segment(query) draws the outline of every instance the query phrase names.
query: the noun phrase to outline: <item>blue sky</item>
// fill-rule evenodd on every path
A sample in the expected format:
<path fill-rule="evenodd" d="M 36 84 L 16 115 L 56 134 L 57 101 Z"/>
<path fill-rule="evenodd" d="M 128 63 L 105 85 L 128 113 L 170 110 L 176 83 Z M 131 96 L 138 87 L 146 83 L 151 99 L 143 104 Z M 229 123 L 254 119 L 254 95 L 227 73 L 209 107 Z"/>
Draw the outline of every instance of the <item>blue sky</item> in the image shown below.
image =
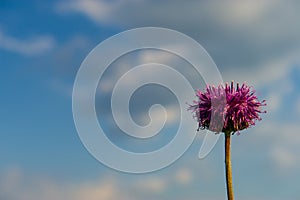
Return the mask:
<path fill-rule="evenodd" d="M 0 117 L 0 200 L 48 200 L 89 199 L 114 200 L 157 199 L 218 200 L 225 199 L 223 144 L 222 136 L 208 157 L 202 160 L 197 160 L 197 154 L 204 137 L 199 133 L 190 149 L 173 165 L 157 172 L 141 175 L 122 174 L 106 167 L 94 159 L 83 146 L 77 134 L 72 117 L 72 88 L 76 73 L 87 54 L 100 42 L 122 31 L 132 28 L 148 26 L 156 26 L 169 28 L 182 32 L 198 41 L 209 53 L 217 65 L 225 82 L 235 80 L 241 82 L 245 81 L 254 86 L 260 99 L 266 99 L 268 113 L 262 116 L 263 120 L 254 127 L 232 138 L 233 173 L 236 199 L 278 200 L 283 199 L 295 200 L 300 198 L 300 157 L 300 138 L 299 134 L 300 104 L 300 56 L 300 5 L 298 1 L 241 1 L 233 0 L 222 3 L 218 1 L 161 1 L 133 0 L 95 1 L 91 0 L 57 1 L 28 1 L 24 2 L 3 0 L 0 4 L 0 88 L 1 92 Z M 177 118 L 169 121 L 169 131 L 163 131 L 167 136 L 147 144 L 139 144 L 122 138 L 120 134 L 109 137 L 119 145 L 142 151 L 159 146 L 171 137 L 168 133 L 176 126 Z M 145 51 L 132 54 L 122 61 L 131 66 L 138 59 L 146 61 L 155 57 L 158 61 L 183 64 L 177 59 L 162 52 Z M 110 80 L 117 76 L 113 70 L 105 75 L 103 82 L 104 86 L 99 89 L 96 106 L 100 108 L 107 104 L 107 93 L 101 93 L 106 89 L 110 90 Z M 131 105 L 134 113 L 133 118 L 142 124 L 148 122 L 138 118 L 152 102 L 136 103 L 143 94 L 136 92 L 136 102 Z M 172 109 L 175 101 L 166 101 L 173 96 L 156 88 L 157 100 L 171 106 L 170 114 L 177 112 Z M 116 127 L 110 127 L 110 117 L 105 115 L 104 120 L 107 126 L 116 132 Z M 151 96 L 154 88 L 144 88 Z M 199 83 L 200 89 L 204 85 Z"/>

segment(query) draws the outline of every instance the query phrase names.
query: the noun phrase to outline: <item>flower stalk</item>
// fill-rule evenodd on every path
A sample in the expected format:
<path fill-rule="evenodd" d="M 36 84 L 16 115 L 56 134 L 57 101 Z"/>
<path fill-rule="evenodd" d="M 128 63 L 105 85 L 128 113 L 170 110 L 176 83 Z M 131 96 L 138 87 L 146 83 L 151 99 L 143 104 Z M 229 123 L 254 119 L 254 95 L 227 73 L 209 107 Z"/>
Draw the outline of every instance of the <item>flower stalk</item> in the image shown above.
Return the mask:
<path fill-rule="evenodd" d="M 234 200 L 233 184 L 232 179 L 232 174 L 231 157 L 231 134 L 229 133 L 225 133 L 225 164 L 226 178 L 227 194 L 228 200 Z"/>

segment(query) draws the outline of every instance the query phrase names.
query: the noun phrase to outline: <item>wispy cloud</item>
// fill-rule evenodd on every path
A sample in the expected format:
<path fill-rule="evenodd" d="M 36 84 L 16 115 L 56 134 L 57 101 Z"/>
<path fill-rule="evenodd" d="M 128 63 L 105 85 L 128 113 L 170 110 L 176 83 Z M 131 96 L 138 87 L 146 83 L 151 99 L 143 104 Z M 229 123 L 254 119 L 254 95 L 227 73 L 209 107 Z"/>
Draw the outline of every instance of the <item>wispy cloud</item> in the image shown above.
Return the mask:
<path fill-rule="evenodd" d="M 256 128 L 254 131 L 258 134 L 255 141 L 251 141 L 251 143 L 255 143 L 257 148 L 265 150 L 271 165 L 272 165 L 272 170 L 276 171 L 276 175 L 296 172 L 300 164 L 299 153 L 300 137 L 298 133 L 300 130 L 300 128 L 297 122 L 285 122 L 283 121 L 277 122 L 273 120 L 265 120 L 263 125 Z"/>
<path fill-rule="evenodd" d="M 285 173 L 285 172 L 295 168 L 295 167 L 299 166 L 300 162 L 300 159 L 298 159 L 298 154 L 294 152 L 289 148 L 277 146 L 275 146 L 275 147 L 271 149 L 270 154 L 271 159 L 273 160 L 274 164 L 278 169 L 278 172 L 281 173 Z"/>
<path fill-rule="evenodd" d="M 114 178 L 110 177 L 105 177 L 100 180 L 94 181 L 88 181 L 75 184 L 76 183 L 61 183 L 51 179 L 34 175 L 32 175 L 36 177 L 29 177 L 25 175 L 23 171 L 17 168 L 7 170 L 1 178 L 0 183 L 0 199 L 11 200 L 41 200 L 39 199 L 48 200 L 81 200 L 85 199 L 94 200 L 115 200 L 117 199 L 132 200 L 136 199 L 131 195 L 129 195 L 127 191 L 119 187 L 118 182 Z"/>
<path fill-rule="evenodd" d="M 76 0 L 58 4 L 56 8 L 60 10 L 67 10 L 71 13 L 80 13 L 85 15 L 97 23 L 110 23 L 122 27 L 130 28 L 140 26 L 160 26 L 170 28 L 181 31 L 199 41 L 210 53 L 220 69 L 230 78 L 233 79 L 241 74 L 248 74 L 248 78 L 263 79 L 270 79 L 279 78 L 279 76 L 285 69 L 287 63 L 295 59 L 294 55 L 299 54 L 300 40 L 299 41 L 300 30 L 299 26 L 295 26 L 298 22 L 300 15 L 297 9 L 299 6 L 299 2 L 293 1 L 288 4 L 284 1 L 280 0 L 276 0 L 276 3 L 265 1 L 253 1 L 241 2 L 237 0 L 233 0 L 225 2 L 215 1 L 204 2 L 202 1 L 191 1 L 187 2 L 177 1 L 144 1 L 110 1 Z M 240 71 L 241 73 L 236 73 L 232 74 L 233 71 Z M 278 61 L 282 63 L 273 63 Z M 250 70 L 253 74 L 249 74 Z M 264 75 L 268 72 L 268 76 Z"/>
<path fill-rule="evenodd" d="M 28 56 L 38 55 L 46 52 L 54 48 L 55 46 L 55 40 L 50 36 L 42 36 L 32 37 L 28 39 L 21 39 L 10 36 L 6 34 L 0 30 L 0 49 L 2 49 L 8 51 L 17 53 Z"/>
<path fill-rule="evenodd" d="M 193 178 L 193 173 L 187 168 L 184 168 L 177 170 L 175 174 L 175 181 L 181 184 L 186 185 L 192 182 Z"/>
<path fill-rule="evenodd" d="M 160 193 L 164 192 L 167 188 L 169 184 L 168 185 L 167 178 L 159 177 L 150 177 L 152 178 L 142 179 L 139 181 L 137 181 L 135 187 L 139 190 L 145 191 L 149 192 Z"/>
<path fill-rule="evenodd" d="M 125 200 L 131 200 L 140 199 L 146 195 L 158 195 L 175 186 L 173 180 L 176 180 L 183 184 L 187 184 L 190 180 L 191 173 L 186 169 L 180 169 L 173 175 L 169 176 L 165 175 L 159 176 L 154 175 L 141 177 L 135 177 L 128 178 L 127 184 L 124 184 L 124 180 L 114 175 L 108 175 L 104 176 L 100 179 L 83 181 L 74 183 L 75 182 L 60 182 L 54 179 L 36 174 L 31 174 L 29 177 L 21 168 L 14 167 L 0 173 L 0 199 L 11 200 L 41 200 L 39 199 L 48 200 L 81 200 L 85 199 L 92 200 L 116 200 L 120 199 Z M 149 199 L 147 196 L 142 199 Z"/>
<path fill-rule="evenodd" d="M 86 16 L 92 20 L 98 22 L 103 22 L 101 23 L 108 21 L 111 16 L 114 12 L 115 7 L 118 6 L 118 1 L 107 1 L 99 0 L 101 1 L 93 0 L 83 0 L 85 1 L 79 0 L 70 1 L 66 1 L 60 2 L 55 7 L 56 11 L 62 14 L 75 12 L 80 13 Z"/>

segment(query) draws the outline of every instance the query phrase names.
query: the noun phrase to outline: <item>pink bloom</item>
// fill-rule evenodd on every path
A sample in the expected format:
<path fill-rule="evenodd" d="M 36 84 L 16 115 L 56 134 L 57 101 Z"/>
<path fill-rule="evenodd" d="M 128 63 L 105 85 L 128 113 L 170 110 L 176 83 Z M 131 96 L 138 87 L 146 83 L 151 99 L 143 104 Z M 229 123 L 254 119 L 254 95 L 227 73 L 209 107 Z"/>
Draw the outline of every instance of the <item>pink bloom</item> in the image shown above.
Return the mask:
<path fill-rule="evenodd" d="M 194 103 L 189 109 L 193 111 L 201 129 L 208 129 L 215 132 L 234 133 L 247 128 L 254 125 L 256 120 L 261 120 L 259 114 L 267 112 L 261 110 L 261 107 L 266 105 L 264 100 L 260 102 L 251 87 L 246 85 L 245 83 L 241 86 L 237 83 L 235 88 L 232 80 L 231 85 L 225 84 L 225 88 L 222 84 L 217 87 L 207 85 L 207 86 L 204 92 L 199 90 L 195 93 L 198 98 Z"/>

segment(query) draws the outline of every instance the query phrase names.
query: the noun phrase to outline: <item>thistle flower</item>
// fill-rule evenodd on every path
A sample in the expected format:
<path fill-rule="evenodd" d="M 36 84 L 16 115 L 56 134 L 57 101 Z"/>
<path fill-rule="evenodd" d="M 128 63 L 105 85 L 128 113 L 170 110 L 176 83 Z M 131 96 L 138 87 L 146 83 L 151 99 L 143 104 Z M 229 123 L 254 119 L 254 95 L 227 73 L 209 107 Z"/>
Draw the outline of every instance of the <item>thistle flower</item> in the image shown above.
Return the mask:
<path fill-rule="evenodd" d="M 241 87 L 238 82 L 235 88 L 233 80 L 230 86 L 227 82 L 224 87 L 222 84 L 217 87 L 207 85 L 207 86 L 204 92 L 199 90 L 195 93 L 199 100 L 196 100 L 192 106 L 191 104 L 189 109 L 193 111 L 194 115 L 197 120 L 199 124 L 199 128 L 204 129 L 208 129 L 214 132 L 235 133 L 254 125 L 256 120 L 261 120 L 259 114 L 267 112 L 261 110 L 261 107 L 266 105 L 264 100 L 260 102 L 255 94 L 255 90 L 252 90 L 252 88 L 244 83 Z M 220 124 L 223 125 L 220 130 Z"/>
<path fill-rule="evenodd" d="M 230 141 L 231 134 L 233 134 L 254 125 L 256 120 L 261 120 L 259 114 L 267 112 L 261 110 L 261 107 L 266 105 L 265 100 L 260 102 L 251 87 L 246 85 L 245 83 L 241 86 L 237 83 L 235 88 L 233 80 L 230 85 L 225 84 L 225 86 L 221 85 L 217 87 L 213 86 L 207 86 L 205 91 L 203 92 L 199 90 L 195 93 L 199 100 L 194 101 L 194 105 L 190 105 L 189 110 L 192 110 L 199 124 L 198 129 L 207 129 L 217 133 L 223 132 L 225 136 L 225 162 L 226 180 L 228 200 L 234 200 L 233 186 L 232 179 L 231 158 L 230 147 L 231 139 Z"/>

